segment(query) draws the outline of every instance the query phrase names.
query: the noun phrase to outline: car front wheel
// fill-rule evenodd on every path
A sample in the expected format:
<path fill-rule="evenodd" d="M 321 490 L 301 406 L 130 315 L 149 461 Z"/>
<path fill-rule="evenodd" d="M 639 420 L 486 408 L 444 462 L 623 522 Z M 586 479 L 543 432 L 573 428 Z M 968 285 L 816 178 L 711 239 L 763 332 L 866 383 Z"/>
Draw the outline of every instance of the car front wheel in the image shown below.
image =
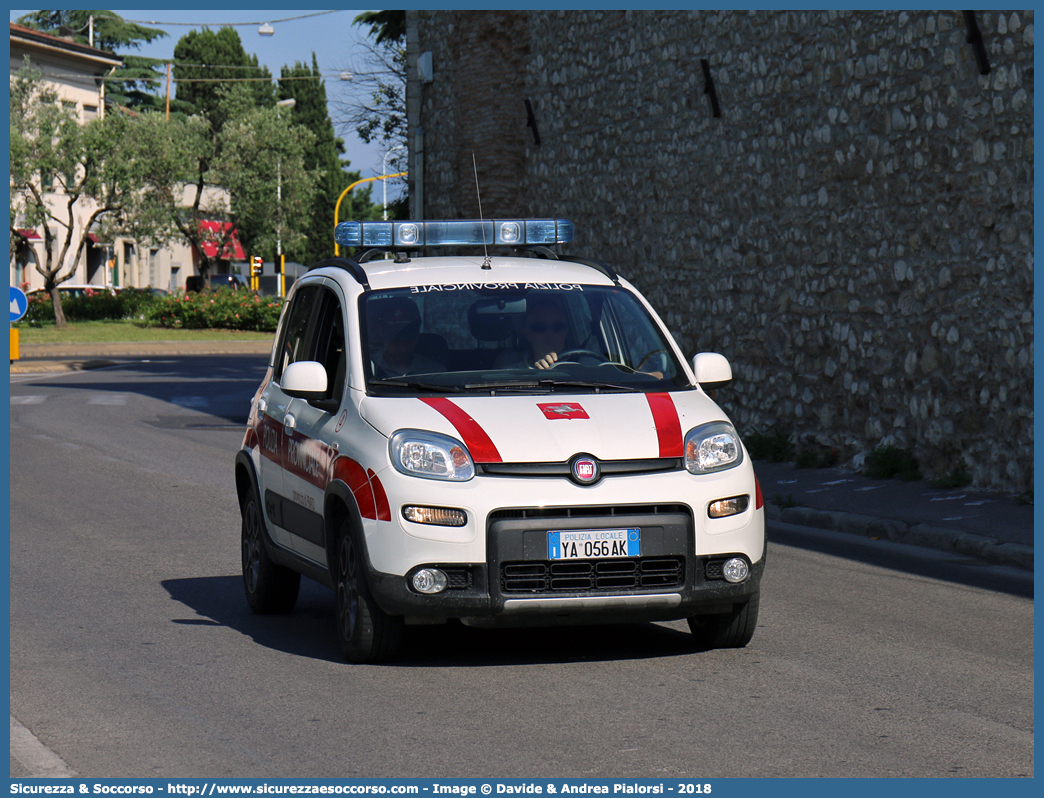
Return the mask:
<path fill-rule="evenodd" d="M 388 661 L 396 655 L 402 638 L 403 621 L 401 617 L 388 615 L 377 604 L 369 590 L 364 573 L 362 553 L 350 525 L 347 521 L 342 527 L 338 540 L 336 552 L 336 616 L 338 638 L 345 658 L 352 663 L 375 663 Z"/>
<path fill-rule="evenodd" d="M 752 638 L 757 624 L 759 605 L 759 594 L 754 594 L 746 602 L 734 606 L 730 613 L 698 615 L 689 618 L 688 622 L 696 647 L 701 650 L 720 648 L 744 648 Z"/>

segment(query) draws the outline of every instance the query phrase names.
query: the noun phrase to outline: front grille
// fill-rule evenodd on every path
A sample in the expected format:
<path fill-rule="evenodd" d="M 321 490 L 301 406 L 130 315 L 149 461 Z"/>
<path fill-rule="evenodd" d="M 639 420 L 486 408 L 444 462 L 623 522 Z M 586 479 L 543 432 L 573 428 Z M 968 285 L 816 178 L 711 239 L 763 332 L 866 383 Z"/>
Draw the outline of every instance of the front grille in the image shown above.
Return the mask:
<path fill-rule="evenodd" d="M 492 463 L 476 464 L 476 473 L 493 476 L 536 477 L 552 477 L 569 478 L 571 471 L 570 462 L 537 462 L 533 463 Z M 656 458 L 654 459 L 620 460 L 599 460 L 599 466 L 602 476 L 624 476 L 681 470 L 684 466 L 683 458 Z"/>
<path fill-rule="evenodd" d="M 501 568 L 501 591 L 506 594 L 528 593 L 589 592 L 595 591 L 621 592 L 680 587 L 685 581 L 685 558 L 678 556 L 614 560 L 590 561 L 585 560 L 504 562 Z"/>
<path fill-rule="evenodd" d="M 691 518 L 691 510 L 687 505 L 673 504 L 656 505 L 585 506 L 529 508 L 509 508 L 492 511 L 488 516 L 488 523 L 503 520 L 554 519 L 606 516 L 607 517 L 641 515 L 657 516 L 670 513 L 683 513 Z"/>

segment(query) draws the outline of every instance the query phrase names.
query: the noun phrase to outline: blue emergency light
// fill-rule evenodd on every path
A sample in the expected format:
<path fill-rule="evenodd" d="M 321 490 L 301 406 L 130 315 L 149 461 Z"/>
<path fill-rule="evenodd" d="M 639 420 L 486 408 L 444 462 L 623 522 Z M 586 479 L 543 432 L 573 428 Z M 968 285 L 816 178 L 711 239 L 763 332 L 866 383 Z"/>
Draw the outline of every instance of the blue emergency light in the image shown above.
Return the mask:
<path fill-rule="evenodd" d="M 483 246 L 503 245 L 510 246 L 569 244 L 573 238 L 573 224 L 565 219 L 517 219 L 510 220 L 410 221 L 355 221 L 338 223 L 335 232 L 335 240 L 340 246 L 353 247 L 392 248 L 399 247 L 414 248 L 444 246 Z"/>

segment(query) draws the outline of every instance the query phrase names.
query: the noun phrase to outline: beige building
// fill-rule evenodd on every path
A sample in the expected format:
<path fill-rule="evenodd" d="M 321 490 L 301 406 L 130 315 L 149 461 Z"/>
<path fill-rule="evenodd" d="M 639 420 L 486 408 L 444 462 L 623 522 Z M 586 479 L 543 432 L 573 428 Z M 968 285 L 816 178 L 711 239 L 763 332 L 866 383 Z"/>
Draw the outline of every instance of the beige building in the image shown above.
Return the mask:
<path fill-rule="evenodd" d="M 75 112 L 82 124 L 105 115 L 105 77 L 121 64 L 120 57 L 112 53 L 11 23 L 10 68 L 12 79 L 24 64 L 25 57 L 42 73 L 44 82 L 57 93 L 59 101 Z M 74 274 L 67 284 L 108 286 L 153 287 L 173 291 L 185 288 L 187 278 L 198 273 L 199 254 L 188 243 L 177 243 L 159 247 L 140 247 L 133 239 L 119 238 L 112 242 L 100 241 L 94 234 L 89 234 L 87 243 L 79 256 Z M 34 266 L 45 258 L 42 227 L 35 230 L 25 227 L 16 220 L 15 227 L 29 239 L 29 243 L 11 244 L 10 285 L 28 284 L 28 290 L 42 288 L 44 280 Z M 246 256 L 237 241 L 227 260 L 221 261 L 216 273 L 236 271 L 247 274 Z M 46 199 L 56 209 L 60 208 L 62 186 L 55 184 Z M 191 204 L 193 188 L 185 187 L 185 203 Z M 214 205 L 214 198 L 206 198 L 209 205 Z"/>

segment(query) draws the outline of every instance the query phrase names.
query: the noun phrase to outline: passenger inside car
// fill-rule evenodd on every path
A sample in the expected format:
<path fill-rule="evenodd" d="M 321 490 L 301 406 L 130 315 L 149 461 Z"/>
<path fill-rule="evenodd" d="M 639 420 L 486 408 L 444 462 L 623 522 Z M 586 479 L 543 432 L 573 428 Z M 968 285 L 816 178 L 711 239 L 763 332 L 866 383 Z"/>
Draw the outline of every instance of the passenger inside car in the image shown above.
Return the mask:
<path fill-rule="evenodd" d="M 375 314 L 379 348 L 373 356 L 373 373 L 377 378 L 384 379 L 416 374 L 422 374 L 445 371 L 445 365 L 417 351 L 421 322 L 420 314 L 415 303 L 407 297 L 389 297 L 375 300 L 371 312 Z"/>

